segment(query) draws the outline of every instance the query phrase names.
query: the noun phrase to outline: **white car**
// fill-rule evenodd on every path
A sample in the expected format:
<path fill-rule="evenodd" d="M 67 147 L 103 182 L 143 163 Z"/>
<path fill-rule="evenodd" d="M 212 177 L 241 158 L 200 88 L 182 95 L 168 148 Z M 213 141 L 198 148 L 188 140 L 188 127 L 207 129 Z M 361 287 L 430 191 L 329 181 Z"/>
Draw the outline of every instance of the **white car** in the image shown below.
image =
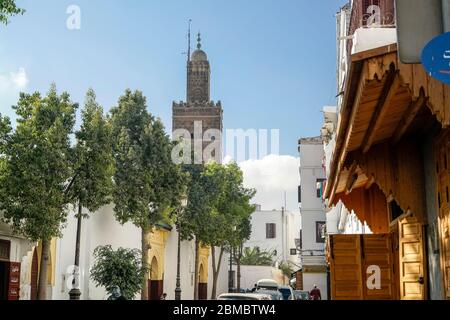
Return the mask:
<path fill-rule="evenodd" d="M 278 290 L 279 286 L 277 282 L 275 280 L 271 279 L 262 279 L 258 281 L 256 285 L 257 289 L 274 290 Z"/>
<path fill-rule="evenodd" d="M 217 297 L 217 300 L 271 300 L 270 296 L 265 294 L 245 293 L 224 293 L 226 294 L 222 294 Z"/>

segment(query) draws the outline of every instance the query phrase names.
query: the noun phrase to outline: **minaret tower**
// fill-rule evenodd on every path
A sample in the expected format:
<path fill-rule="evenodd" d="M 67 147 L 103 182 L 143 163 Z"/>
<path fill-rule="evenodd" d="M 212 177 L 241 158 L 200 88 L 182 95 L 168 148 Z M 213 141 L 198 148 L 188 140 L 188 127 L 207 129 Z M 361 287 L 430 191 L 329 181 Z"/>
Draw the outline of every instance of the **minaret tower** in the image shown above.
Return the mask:
<path fill-rule="evenodd" d="M 205 140 L 205 132 L 211 129 L 215 129 L 221 133 L 223 129 L 223 113 L 220 101 L 214 102 L 210 100 L 210 80 L 211 70 L 207 55 L 202 49 L 201 38 L 200 32 L 198 33 L 197 40 L 197 48 L 187 60 L 187 83 L 186 102 L 173 102 L 172 111 L 172 125 L 173 131 L 180 129 L 186 129 L 194 139 L 199 139 L 198 132 L 195 132 L 194 127 L 201 124 L 203 141 L 202 146 L 203 150 L 213 141 L 217 141 L 221 144 L 218 152 L 213 152 L 209 158 L 213 158 L 217 162 L 221 162 L 222 158 L 221 143 L 221 137 L 207 136 Z"/>

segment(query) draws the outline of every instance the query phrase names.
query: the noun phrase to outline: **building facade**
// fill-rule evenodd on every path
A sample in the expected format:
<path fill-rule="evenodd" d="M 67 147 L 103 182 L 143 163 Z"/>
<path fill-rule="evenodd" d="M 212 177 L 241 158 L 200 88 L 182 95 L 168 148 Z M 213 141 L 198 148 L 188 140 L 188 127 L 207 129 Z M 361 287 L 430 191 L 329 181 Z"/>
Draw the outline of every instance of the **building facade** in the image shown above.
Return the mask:
<path fill-rule="evenodd" d="M 280 284 L 288 284 L 291 278 L 284 276 L 279 267 L 282 263 L 287 263 L 294 271 L 300 268 L 300 260 L 296 250 L 296 247 L 300 240 L 300 231 L 301 225 L 299 213 L 290 212 L 285 210 L 262 210 L 258 204 L 255 211 L 251 216 L 251 234 L 250 239 L 245 242 L 244 249 L 258 250 L 272 254 L 272 264 L 267 266 L 253 266 L 241 265 L 241 288 L 247 289 L 251 289 L 258 280 L 263 279 L 272 279 L 276 281 Z"/>
<path fill-rule="evenodd" d="M 300 181 L 299 196 L 302 232 L 300 250 L 303 290 L 311 290 L 315 284 L 321 291 L 322 299 L 327 299 L 327 273 L 325 255 L 326 221 L 325 206 L 323 200 L 323 194 L 325 182 L 325 171 L 323 165 L 324 151 L 321 137 L 314 137 L 310 138 L 299 139 L 300 169 Z"/>
<path fill-rule="evenodd" d="M 338 73 L 339 95 L 337 109 L 338 119 L 330 140 L 326 145 L 327 181 L 325 197 L 330 208 L 337 208 L 342 204 L 348 210 L 345 216 L 339 216 L 340 223 L 349 219 L 356 224 L 349 229 L 351 233 L 330 235 L 327 245 L 327 257 L 331 271 L 331 295 L 333 299 L 398 299 L 407 300 L 450 299 L 449 264 L 449 201 L 447 189 L 449 184 L 450 104 L 448 97 L 450 87 L 430 77 L 421 64 L 405 64 L 398 58 L 394 1 L 387 0 L 371 1 L 353 0 L 341 10 L 337 17 L 350 17 L 346 26 L 338 18 Z M 366 281 L 371 274 L 368 268 L 378 266 L 381 280 L 381 287 L 369 287 Z M 365 225 L 371 233 L 366 232 Z"/>

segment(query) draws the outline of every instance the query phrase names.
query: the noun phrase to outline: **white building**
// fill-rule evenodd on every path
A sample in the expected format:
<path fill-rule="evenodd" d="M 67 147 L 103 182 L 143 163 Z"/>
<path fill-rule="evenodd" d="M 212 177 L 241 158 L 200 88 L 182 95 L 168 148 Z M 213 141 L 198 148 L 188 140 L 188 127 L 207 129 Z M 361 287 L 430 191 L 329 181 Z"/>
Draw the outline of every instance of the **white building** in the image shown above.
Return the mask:
<path fill-rule="evenodd" d="M 293 270 L 299 269 L 300 264 L 300 260 L 297 254 L 291 254 L 291 249 L 295 249 L 300 237 L 300 230 L 301 226 L 299 214 L 283 210 L 262 210 L 258 205 L 256 211 L 252 214 L 251 219 L 252 231 L 250 239 L 244 244 L 244 248 L 258 248 L 262 251 L 273 252 L 273 266 L 244 266 L 241 270 L 241 276 L 242 288 L 251 288 L 259 280 L 263 278 L 270 278 L 275 280 L 282 284 L 281 282 L 287 283 L 290 279 L 283 279 L 277 267 L 283 262 L 289 263 Z"/>
<path fill-rule="evenodd" d="M 299 140 L 300 166 L 300 184 L 299 197 L 302 229 L 301 246 L 301 258 L 303 285 L 303 290 L 311 290 L 315 284 L 321 291 L 322 299 L 327 299 L 327 272 L 325 254 L 325 243 L 326 223 L 325 206 L 322 198 L 325 182 L 325 170 L 323 166 L 324 151 L 321 137 L 314 137 L 312 138 L 304 138 Z"/>
<path fill-rule="evenodd" d="M 80 281 L 81 299 L 90 300 L 102 300 L 108 297 L 104 287 L 96 287 L 89 275 L 89 271 L 94 264 L 93 252 L 97 246 L 110 245 L 115 249 L 120 247 L 131 249 L 141 249 L 141 231 L 131 223 L 121 224 L 115 220 L 113 206 L 109 205 L 102 208 L 82 221 L 81 243 L 80 250 Z M 48 265 L 48 276 L 47 299 L 60 300 L 69 299 L 69 292 L 71 287 L 74 258 L 77 221 L 73 211 L 70 211 L 66 226 L 63 230 L 61 238 L 52 240 Z M 149 282 L 149 287 L 156 286 L 158 293 L 167 292 L 167 299 L 173 299 L 176 285 L 177 245 L 177 232 L 175 227 L 162 225 L 155 229 L 150 240 L 151 247 L 149 254 L 151 265 L 151 272 Z M 3 265 L 9 265 L 9 262 L 16 262 L 20 267 L 20 286 L 18 292 L 21 300 L 29 300 L 36 296 L 38 268 L 40 257 L 40 246 L 35 243 L 31 243 L 24 239 L 12 235 L 7 225 L 0 223 L 0 242 L 10 243 L 9 260 L 0 259 L 0 271 L 4 270 Z M 181 279 L 182 299 L 187 300 L 194 298 L 194 270 L 195 248 L 194 241 L 181 241 Z M 209 248 L 203 248 L 200 252 L 199 279 L 207 299 L 211 297 L 212 281 L 212 268 Z M 229 256 L 224 254 L 217 284 L 217 294 L 228 292 L 228 275 L 226 271 L 226 264 Z M 134 297 L 140 300 L 140 292 Z"/>

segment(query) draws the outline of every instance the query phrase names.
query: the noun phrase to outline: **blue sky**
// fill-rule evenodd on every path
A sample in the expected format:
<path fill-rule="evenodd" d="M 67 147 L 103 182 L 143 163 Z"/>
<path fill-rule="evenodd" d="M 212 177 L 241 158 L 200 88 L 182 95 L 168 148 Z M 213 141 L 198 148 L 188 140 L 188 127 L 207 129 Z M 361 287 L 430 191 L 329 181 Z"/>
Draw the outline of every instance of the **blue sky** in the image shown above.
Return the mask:
<path fill-rule="evenodd" d="M 126 88 L 142 90 L 148 99 L 149 110 L 164 121 L 167 130 L 171 130 L 171 102 L 185 99 L 186 77 L 185 61 L 187 21 L 192 18 L 192 32 L 201 31 L 203 48 L 207 53 L 212 67 L 211 99 L 222 101 L 225 128 L 280 129 L 280 153 L 297 156 L 297 138 L 307 136 L 318 135 L 322 120 L 321 108 L 325 105 L 334 105 L 336 92 L 335 83 L 335 13 L 346 0 L 323 0 L 317 1 L 295 0 L 163 0 L 158 1 L 80 0 L 17 0 L 18 5 L 27 10 L 26 15 L 12 18 L 9 26 L 0 26 L 0 87 L 0 113 L 12 115 L 11 106 L 17 98 L 16 89 L 7 86 L 8 79 L 16 79 L 24 71 L 27 81 L 25 91 L 47 91 L 51 82 L 55 82 L 58 89 L 68 91 L 74 101 L 83 102 L 85 93 L 90 86 L 95 90 L 99 101 L 107 111 L 114 104 Z M 68 5 L 78 5 L 81 10 L 81 29 L 70 31 L 66 27 Z"/>

